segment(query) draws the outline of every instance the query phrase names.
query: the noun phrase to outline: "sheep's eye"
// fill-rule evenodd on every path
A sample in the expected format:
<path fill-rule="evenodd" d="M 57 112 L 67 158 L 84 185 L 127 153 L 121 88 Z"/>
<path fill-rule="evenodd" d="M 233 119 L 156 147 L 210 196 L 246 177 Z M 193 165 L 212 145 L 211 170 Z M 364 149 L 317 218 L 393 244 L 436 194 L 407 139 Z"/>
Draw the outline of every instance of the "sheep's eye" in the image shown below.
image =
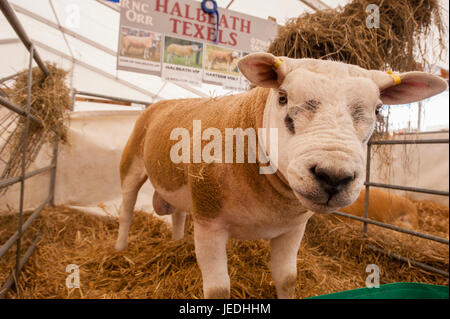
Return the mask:
<path fill-rule="evenodd" d="M 282 105 L 286 105 L 288 101 L 287 96 L 288 95 L 284 92 L 279 92 L 279 104 Z"/>
<path fill-rule="evenodd" d="M 382 107 L 382 103 L 381 103 L 377 104 L 377 105 L 375 109 L 375 114 L 378 115 L 379 114 Z"/>

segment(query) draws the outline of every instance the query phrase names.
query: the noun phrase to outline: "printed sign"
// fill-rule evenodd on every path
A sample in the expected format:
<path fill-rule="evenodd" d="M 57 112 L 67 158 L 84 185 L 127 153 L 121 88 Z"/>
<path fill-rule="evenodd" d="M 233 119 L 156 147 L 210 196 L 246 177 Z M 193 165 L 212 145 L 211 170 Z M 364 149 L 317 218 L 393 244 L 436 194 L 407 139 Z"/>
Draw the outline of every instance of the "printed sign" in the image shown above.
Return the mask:
<path fill-rule="evenodd" d="M 118 69 L 155 75 L 159 76 L 168 81 L 194 85 L 198 85 L 202 82 L 220 85 L 233 90 L 243 90 L 248 86 L 248 82 L 241 76 L 237 67 L 237 60 L 250 52 L 263 51 L 267 50 L 271 40 L 276 36 L 277 25 L 274 21 L 261 19 L 230 10 L 219 8 L 219 29 L 216 33 L 216 15 L 204 13 L 199 2 L 191 0 L 121 0 L 120 31 L 117 64 Z"/>

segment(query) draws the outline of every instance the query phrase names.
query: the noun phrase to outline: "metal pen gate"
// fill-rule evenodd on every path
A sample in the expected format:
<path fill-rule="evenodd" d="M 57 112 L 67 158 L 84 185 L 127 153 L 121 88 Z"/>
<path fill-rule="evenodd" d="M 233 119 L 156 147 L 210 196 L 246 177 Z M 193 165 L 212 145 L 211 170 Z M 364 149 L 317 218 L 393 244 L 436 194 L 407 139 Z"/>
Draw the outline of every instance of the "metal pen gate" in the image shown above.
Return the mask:
<path fill-rule="evenodd" d="M 52 161 L 50 165 L 30 172 L 25 172 L 26 152 L 28 141 L 28 132 L 31 121 L 43 126 L 41 120 L 30 113 L 31 99 L 32 73 L 32 65 L 33 59 L 45 75 L 48 76 L 49 72 L 24 30 L 11 7 L 6 0 L 0 0 L 0 8 L 7 20 L 29 52 L 29 63 L 27 87 L 27 104 L 25 109 L 0 96 L 0 104 L 19 115 L 25 119 L 25 127 L 22 140 L 22 159 L 20 176 L 0 180 L 0 189 L 19 183 L 20 187 L 18 230 L 0 247 L 0 258 L 2 258 L 15 243 L 16 245 L 16 255 L 15 268 L 10 274 L 7 280 L 0 288 L 0 298 L 5 298 L 8 291 L 19 277 L 20 272 L 24 265 L 35 249 L 41 235 L 37 235 L 30 246 L 21 257 L 21 240 L 24 233 L 47 205 L 53 205 L 54 200 L 56 171 L 58 148 L 58 133 L 54 131 L 55 137 L 53 151 Z M 32 213 L 24 223 L 23 218 L 23 208 L 25 189 L 25 180 L 48 171 L 50 171 L 50 185 L 48 195 L 41 205 L 36 209 Z M 15 76 L 10 76 L 1 80 L 7 80 Z"/>
<path fill-rule="evenodd" d="M 367 146 L 366 175 L 365 184 L 364 218 L 341 212 L 334 212 L 333 214 L 357 220 L 363 223 L 363 237 L 366 238 L 368 231 L 368 224 L 370 224 L 418 237 L 448 245 L 450 244 L 448 239 L 410 230 L 392 225 L 369 219 L 368 214 L 370 187 L 376 187 L 422 193 L 444 196 L 449 196 L 449 191 L 444 191 L 395 185 L 370 182 L 371 162 L 371 151 L 372 145 L 407 145 L 414 144 L 418 145 L 423 144 L 448 144 L 450 139 L 446 139 L 420 139 L 416 140 L 412 139 L 406 140 L 377 140 L 369 142 Z M 446 277 L 449 277 L 448 269 L 444 270 L 422 263 L 371 245 L 367 244 L 368 248 L 387 255 L 391 257 L 408 263 L 426 270 L 440 274 Z M 443 133 L 441 132 L 425 132 L 425 134 L 430 133 Z"/>

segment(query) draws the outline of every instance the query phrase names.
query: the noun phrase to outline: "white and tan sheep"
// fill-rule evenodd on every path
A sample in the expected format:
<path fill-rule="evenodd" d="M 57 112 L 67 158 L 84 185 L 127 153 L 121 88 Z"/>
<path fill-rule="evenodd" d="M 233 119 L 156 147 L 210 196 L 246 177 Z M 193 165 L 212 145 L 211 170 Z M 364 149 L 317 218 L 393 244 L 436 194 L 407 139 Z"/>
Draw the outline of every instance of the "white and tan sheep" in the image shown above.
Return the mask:
<path fill-rule="evenodd" d="M 363 186 L 365 167 L 365 148 L 375 126 L 375 112 L 380 103 L 391 104 L 402 104 L 424 99 L 446 89 L 447 83 L 438 77 L 422 72 L 410 72 L 397 75 L 373 70 L 369 71 L 353 65 L 324 60 L 279 58 L 267 53 L 253 53 L 239 60 L 238 65 L 243 75 L 258 87 L 245 93 L 217 98 L 189 99 L 162 101 L 145 110 L 138 120 L 123 152 L 120 167 L 123 200 L 120 210 L 120 223 L 116 249 L 125 249 L 134 206 L 140 186 L 148 179 L 155 188 L 154 208 L 158 214 L 172 214 L 174 239 L 183 236 L 185 212 L 193 215 L 195 251 L 203 280 L 203 289 L 205 298 L 226 298 L 230 296 L 230 281 L 227 268 L 226 244 L 229 238 L 270 240 L 272 276 L 279 299 L 295 297 L 297 270 L 297 254 L 308 219 L 314 212 L 327 213 L 352 204 L 357 198 Z M 247 132 L 247 145 L 255 139 L 259 149 L 243 149 L 249 160 L 252 154 L 258 154 L 258 160 L 230 163 L 226 159 L 235 159 L 239 152 L 236 147 L 231 153 L 226 151 L 227 137 L 224 144 L 217 143 L 222 133 L 232 132 Z M 261 174 L 265 157 L 269 159 L 273 171 Z M 260 130 L 267 133 L 255 136 L 249 133 Z M 197 128 L 200 122 L 204 129 L 202 134 Z"/>

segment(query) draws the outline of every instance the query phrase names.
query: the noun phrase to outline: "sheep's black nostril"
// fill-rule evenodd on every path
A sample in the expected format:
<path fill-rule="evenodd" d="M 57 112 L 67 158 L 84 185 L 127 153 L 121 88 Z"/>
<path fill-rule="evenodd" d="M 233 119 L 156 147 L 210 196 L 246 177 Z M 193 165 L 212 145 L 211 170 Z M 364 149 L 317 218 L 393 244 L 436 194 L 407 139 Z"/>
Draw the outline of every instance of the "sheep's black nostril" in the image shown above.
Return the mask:
<path fill-rule="evenodd" d="M 329 198 L 333 197 L 335 194 L 339 192 L 339 188 L 338 187 L 330 186 L 332 187 L 326 186 L 324 188 L 325 192 L 329 195 Z"/>
<path fill-rule="evenodd" d="M 349 183 L 355 179 L 355 174 L 351 173 L 337 172 L 330 169 L 321 168 L 317 166 L 313 166 L 310 170 L 313 175 L 318 180 L 326 186 L 329 191 L 335 193 L 343 186 Z"/>

